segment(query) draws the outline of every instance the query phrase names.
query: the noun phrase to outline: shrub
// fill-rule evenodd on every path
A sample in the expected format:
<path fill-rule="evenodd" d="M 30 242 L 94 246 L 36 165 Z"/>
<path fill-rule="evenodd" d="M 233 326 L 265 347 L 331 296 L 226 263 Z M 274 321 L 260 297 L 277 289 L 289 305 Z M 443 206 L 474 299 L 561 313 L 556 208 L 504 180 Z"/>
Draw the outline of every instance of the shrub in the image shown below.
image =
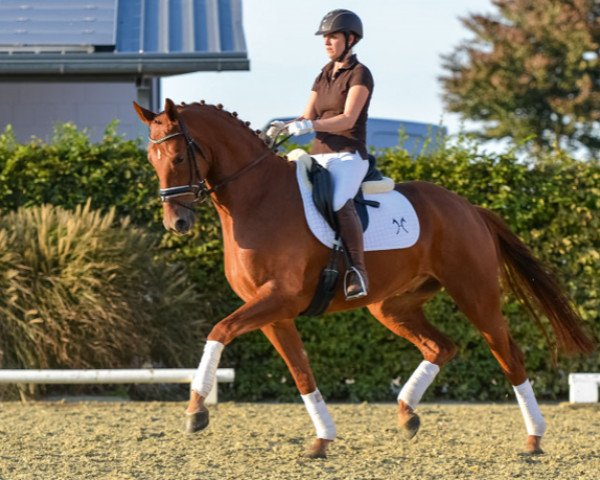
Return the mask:
<path fill-rule="evenodd" d="M 105 214 L 91 210 L 89 202 L 73 211 L 51 206 L 21 208 L 0 218 L 0 287 L 3 293 L 0 297 L 0 368 L 112 368 L 162 364 L 173 366 L 189 365 L 190 360 L 196 362 L 201 339 L 197 333 L 205 320 L 201 311 L 207 312 L 206 303 L 196 292 L 182 269 L 162 259 L 156 248 L 156 237 L 131 224 L 126 216 L 117 222 L 114 208 Z M 193 311 L 195 318 L 190 320 Z"/>
<path fill-rule="evenodd" d="M 0 136 L 0 211 L 11 211 L 23 206 L 36 206 L 44 204 L 58 205 L 71 210 L 90 200 L 92 208 L 99 209 L 115 208 L 118 215 L 131 217 L 134 223 L 148 225 L 156 230 L 160 229 L 160 204 L 154 172 L 138 142 L 125 140 L 116 133 L 116 122 L 107 127 L 102 140 L 92 144 L 85 131 L 80 131 L 71 123 L 57 125 L 51 142 L 45 143 L 38 139 L 32 139 L 28 144 L 18 144 L 10 126 Z"/>

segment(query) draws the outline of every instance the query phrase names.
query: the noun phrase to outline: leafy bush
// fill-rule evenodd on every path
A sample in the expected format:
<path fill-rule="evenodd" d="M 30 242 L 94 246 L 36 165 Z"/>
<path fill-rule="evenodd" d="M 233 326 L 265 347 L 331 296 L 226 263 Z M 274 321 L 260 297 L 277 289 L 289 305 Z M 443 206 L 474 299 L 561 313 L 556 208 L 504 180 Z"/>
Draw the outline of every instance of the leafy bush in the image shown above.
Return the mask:
<path fill-rule="evenodd" d="M 10 211 L 22 206 L 36 206 L 44 204 L 59 205 L 68 209 L 73 209 L 91 199 L 91 208 L 104 209 L 115 206 L 118 216 L 129 215 L 134 222 L 160 229 L 160 204 L 154 172 L 138 142 L 125 140 L 116 133 L 116 123 L 108 126 L 101 142 L 92 144 L 85 131 L 80 131 L 71 123 L 56 126 L 52 141 L 48 144 L 34 138 L 29 144 L 18 144 L 10 126 L 0 136 L 0 210 Z"/>
<path fill-rule="evenodd" d="M 91 210 L 89 202 L 73 211 L 51 206 L 21 208 L 0 218 L 0 308 L 0 368 L 112 368 L 162 364 L 179 367 L 196 361 L 201 340 L 197 334 L 206 318 L 197 311 L 206 304 L 194 290 L 183 270 L 159 257 L 156 247 L 156 237 L 131 224 L 126 217 L 116 221 L 114 208 L 106 214 Z M 195 321 L 190 321 L 190 312 L 195 312 Z"/>

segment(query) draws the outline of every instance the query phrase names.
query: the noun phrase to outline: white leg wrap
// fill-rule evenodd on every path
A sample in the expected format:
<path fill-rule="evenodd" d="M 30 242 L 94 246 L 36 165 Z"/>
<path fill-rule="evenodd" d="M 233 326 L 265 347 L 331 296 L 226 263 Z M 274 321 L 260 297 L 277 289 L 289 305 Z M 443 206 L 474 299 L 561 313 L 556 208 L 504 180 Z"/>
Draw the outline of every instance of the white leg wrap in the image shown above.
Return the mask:
<path fill-rule="evenodd" d="M 422 361 L 405 384 L 399 394 L 398 401 L 403 401 L 409 406 L 414 409 L 418 404 L 427 389 L 433 381 L 440 370 L 439 366 L 427 361 Z"/>
<path fill-rule="evenodd" d="M 517 386 L 513 386 L 519 406 L 523 415 L 528 435 L 543 436 L 546 430 L 546 423 L 542 415 L 537 402 L 531 385 L 528 379 L 522 384 Z"/>
<path fill-rule="evenodd" d="M 206 398 L 212 389 L 216 378 L 216 373 L 224 345 L 220 342 L 208 340 L 205 345 L 203 354 L 199 366 L 194 375 L 190 388 L 205 398 Z"/>
<path fill-rule="evenodd" d="M 336 429 L 333 421 L 328 411 L 325 403 L 318 389 L 311 393 L 301 396 L 311 419 L 316 430 L 317 437 L 321 439 L 334 440 L 336 436 Z"/>

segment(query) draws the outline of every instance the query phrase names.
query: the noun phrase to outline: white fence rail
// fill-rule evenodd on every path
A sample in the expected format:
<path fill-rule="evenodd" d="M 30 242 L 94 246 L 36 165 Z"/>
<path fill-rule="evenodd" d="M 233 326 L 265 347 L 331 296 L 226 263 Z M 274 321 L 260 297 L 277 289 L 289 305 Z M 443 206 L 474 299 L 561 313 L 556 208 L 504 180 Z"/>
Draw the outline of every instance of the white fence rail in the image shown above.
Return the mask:
<path fill-rule="evenodd" d="M 75 370 L 58 370 L 46 369 L 42 370 L 20 369 L 0 369 L 0 384 L 17 384 L 21 383 L 48 384 L 107 384 L 138 383 L 190 383 L 196 369 L 97 369 Z M 217 370 L 216 383 L 230 383 L 234 381 L 235 375 L 234 368 L 222 368 Z M 217 385 L 215 384 L 212 389 L 211 393 L 205 401 L 210 404 L 216 404 L 218 400 Z"/>
<path fill-rule="evenodd" d="M 573 403 L 595 403 L 599 401 L 600 373 L 573 373 L 569 375 L 569 401 Z"/>

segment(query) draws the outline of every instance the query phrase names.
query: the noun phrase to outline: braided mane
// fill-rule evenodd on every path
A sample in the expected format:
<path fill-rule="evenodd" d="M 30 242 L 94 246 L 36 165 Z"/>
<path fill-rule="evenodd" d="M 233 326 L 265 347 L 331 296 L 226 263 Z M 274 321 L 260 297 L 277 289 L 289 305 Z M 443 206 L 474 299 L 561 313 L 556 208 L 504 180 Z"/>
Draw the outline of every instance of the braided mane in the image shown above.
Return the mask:
<path fill-rule="evenodd" d="M 201 110 L 212 109 L 214 113 L 218 113 L 225 119 L 231 121 L 233 125 L 244 128 L 258 138 L 264 145 L 268 145 L 268 141 L 260 129 L 254 130 L 250 127 L 251 123 L 248 121 L 244 121 L 238 118 L 238 113 L 234 111 L 232 112 L 226 111 L 221 103 L 215 105 L 207 104 L 204 100 L 200 100 L 200 102 L 194 102 L 190 104 L 186 104 L 185 102 L 181 102 L 178 106 L 179 109 L 199 109 Z"/>

